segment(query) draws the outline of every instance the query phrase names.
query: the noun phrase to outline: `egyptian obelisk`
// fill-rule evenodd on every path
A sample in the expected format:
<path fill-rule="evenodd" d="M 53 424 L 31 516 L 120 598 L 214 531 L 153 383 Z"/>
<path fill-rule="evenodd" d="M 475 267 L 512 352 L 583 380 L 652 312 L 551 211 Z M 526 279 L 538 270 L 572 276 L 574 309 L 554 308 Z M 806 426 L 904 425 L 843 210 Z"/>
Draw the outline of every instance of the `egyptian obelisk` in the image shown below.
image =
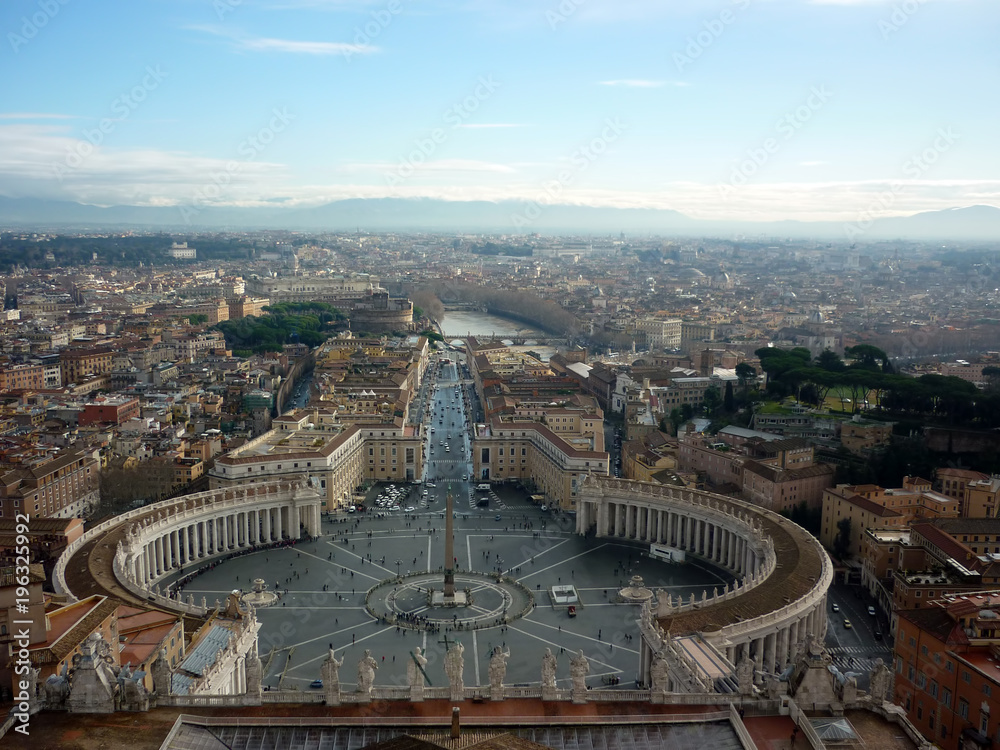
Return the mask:
<path fill-rule="evenodd" d="M 452 492 L 450 482 L 447 490 L 446 509 L 445 550 L 444 573 L 444 588 L 443 593 L 445 603 L 454 602 L 455 593 L 454 578 L 454 542 L 453 519 L 454 513 Z"/>

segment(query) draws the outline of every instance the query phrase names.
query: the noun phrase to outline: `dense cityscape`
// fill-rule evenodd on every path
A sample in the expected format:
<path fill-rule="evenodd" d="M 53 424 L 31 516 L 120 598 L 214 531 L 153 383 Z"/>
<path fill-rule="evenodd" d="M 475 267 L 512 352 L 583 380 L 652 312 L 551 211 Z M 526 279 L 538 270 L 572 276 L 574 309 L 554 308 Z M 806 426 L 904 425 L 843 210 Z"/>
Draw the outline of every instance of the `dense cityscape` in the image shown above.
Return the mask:
<path fill-rule="evenodd" d="M 330 678 L 338 649 L 355 659 L 357 631 L 373 624 L 395 637 L 371 642 L 397 663 L 418 657 L 395 638 L 411 627 L 432 656 L 439 632 L 497 630 L 549 608 L 537 624 L 558 628 L 560 649 L 601 663 L 599 681 L 571 663 L 567 696 L 584 701 L 577 688 L 668 705 L 676 692 L 767 703 L 822 678 L 834 706 L 870 706 L 880 692 L 904 711 L 908 726 L 942 745 L 962 728 L 977 681 L 944 679 L 962 673 L 997 686 L 989 621 L 1000 556 L 1000 481 L 997 464 L 1000 391 L 994 255 L 985 245 L 902 242 L 866 245 L 784 240 L 404 234 L 274 232 L 132 233 L 5 233 L 0 238 L 4 263 L 2 511 L 7 672 L 1 688 L 17 709 L 147 711 L 155 706 L 256 705 L 272 693 L 293 702 L 349 705 L 353 678 Z M 437 614 L 418 594 L 439 582 L 438 520 L 448 516 L 448 541 L 465 541 L 471 557 L 451 556 L 469 595 Z M 470 643 L 477 684 L 498 700 L 496 654 L 538 646 L 524 630 L 496 653 Z M 703 503 L 736 522 L 758 512 L 757 542 L 738 541 L 731 526 L 695 526 L 686 511 Z M 333 593 L 347 628 L 298 620 L 290 636 L 274 608 L 327 609 Z M 530 555 L 473 532 L 531 530 Z M 437 675 L 422 668 L 401 693 L 430 697 Z M 638 628 L 598 613 L 595 583 L 602 603 L 636 611 Z M 521 690 L 538 678 L 523 653 L 509 664 Z M 275 582 L 260 557 L 289 556 L 292 573 Z M 748 585 L 767 627 L 755 630 L 753 610 L 732 601 Z M 771 588 L 782 594 L 789 628 L 775 630 Z M 604 559 L 603 538 L 621 539 L 630 559 Z M 427 547 L 387 538 L 417 526 Z M 304 554 L 330 571 L 320 580 L 296 562 Z M 660 497 L 659 505 L 632 509 L 629 492 Z M 461 679 L 443 658 L 453 702 Z M 246 508 L 236 516 L 216 516 L 234 501 Z M 560 696 L 542 677 L 542 700 Z M 25 662 L 35 682 L 19 691 Z M 536 557 L 544 555 L 548 575 L 537 578 Z M 102 657 L 117 674 L 101 680 Z M 179 525 L 208 510 L 212 520 Z M 97 683 L 78 690 L 88 669 Z M 117 553 L 96 555 L 117 538 Z"/>

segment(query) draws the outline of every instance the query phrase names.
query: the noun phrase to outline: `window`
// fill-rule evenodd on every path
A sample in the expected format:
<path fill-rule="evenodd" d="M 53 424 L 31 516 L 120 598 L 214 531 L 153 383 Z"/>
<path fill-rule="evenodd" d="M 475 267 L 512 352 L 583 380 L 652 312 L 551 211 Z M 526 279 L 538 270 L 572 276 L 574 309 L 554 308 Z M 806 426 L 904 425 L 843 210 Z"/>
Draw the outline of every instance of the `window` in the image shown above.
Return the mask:
<path fill-rule="evenodd" d="M 989 696 L 991 695 L 991 687 L 989 683 L 984 683 L 982 687 L 982 691 L 984 695 Z"/>
<path fill-rule="evenodd" d="M 947 688 L 942 688 L 941 693 L 941 702 L 946 708 L 951 709 L 952 692 Z"/>
<path fill-rule="evenodd" d="M 958 712 L 961 718 L 968 719 L 969 711 L 969 705 L 967 701 L 963 698 L 959 700 Z"/>
<path fill-rule="evenodd" d="M 963 670 L 961 677 L 963 681 L 969 684 L 971 684 L 971 676 L 969 672 Z"/>

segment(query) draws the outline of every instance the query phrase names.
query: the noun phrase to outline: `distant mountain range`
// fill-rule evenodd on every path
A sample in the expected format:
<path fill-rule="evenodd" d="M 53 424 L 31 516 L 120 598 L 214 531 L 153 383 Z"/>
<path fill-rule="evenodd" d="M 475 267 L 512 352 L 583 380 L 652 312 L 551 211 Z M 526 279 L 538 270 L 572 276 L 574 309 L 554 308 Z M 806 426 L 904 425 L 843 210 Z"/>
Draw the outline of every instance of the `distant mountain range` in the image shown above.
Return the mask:
<path fill-rule="evenodd" d="M 547 234 L 640 234 L 731 237 L 820 238 L 856 242 L 893 239 L 969 241 L 1000 240 L 1000 208 L 982 205 L 919 213 L 911 216 L 876 219 L 869 224 L 795 221 L 749 222 L 698 220 L 668 209 L 635 209 L 565 205 L 541 206 L 537 216 L 526 216 L 523 202 L 449 201 L 434 199 L 348 199 L 310 208 L 203 208 L 187 213 L 177 207 L 112 206 L 100 207 L 72 202 L 0 197 L 0 226 L 7 229 L 158 228 L 181 232 L 208 229 L 296 229 L 316 231 L 416 231 L 439 232 L 462 231 L 514 234 L 540 233 Z"/>

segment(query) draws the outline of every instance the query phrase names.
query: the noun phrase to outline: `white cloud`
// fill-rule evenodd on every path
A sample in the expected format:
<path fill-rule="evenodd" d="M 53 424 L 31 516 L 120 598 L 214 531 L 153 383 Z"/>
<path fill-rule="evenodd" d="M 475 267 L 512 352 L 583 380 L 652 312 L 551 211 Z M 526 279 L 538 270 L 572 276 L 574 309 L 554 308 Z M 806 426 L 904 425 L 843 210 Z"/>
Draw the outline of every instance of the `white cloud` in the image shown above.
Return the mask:
<path fill-rule="evenodd" d="M 266 149 L 251 161 L 203 156 L 177 151 L 97 147 L 70 135 L 67 124 L 0 123 L 0 195 L 75 201 L 98 205 L 191 205 L 250 206 L 307 206 L 347 197 L 434 197 L 449 200 L 505 200 L 639 208 L 672 208 L 695 218 L 733 220 L 857 221 L 860 212 L 876 208 L 878 216 L 906 215 L 922 211 L 977 204 L 1000 205 L 1000 180 L 873 180 L 846 182 L 804 181 L 747 185 L 722 196 L 718 184 L 697 182 L 661 183 L 647 190 L 569 183 L 554 202 L 545 190 L 559 165 L 528 162 L 504 164 L 472 159 L 438 159 L 420 164 L 401 186 L 388 187 L 384 176 L 400 166 L 395 162 L 345 164 L 340 169 L 341 180 L 318 182 L 296 175 L 283 164 L 266 161 Z M 64 170 L 68 153 L 88 153 L 75 168 Z M 884 211 L 886 195 L 894 196 Z"/>
<path fill-rule="evenodd" d="M 615 87 L 638 88 L 659 88 L 664 86 L 681 87 L 690 86 L 685 82 L 671 82 L 659 80 L 635 79 L 617 79 L 617 80 L 598 81 L 598 85 Z"/>
<path fill-rule="evenodd" d="M 457 128 L 474 129 L 491 129 L 516 128 L 527 127 L 523 124 L 511 123 L 468 123 L 458 125 Z"/>
<path fill-rule="evenodd" d="M 14 112 L 12 113 L 0 113 L 0 120 L 42 119 L 75 119 L 79 116 L 74 115 L 50 113 L 38 113 Z"/>
<path fill-rule="evenodd" d="M 259 37 L 246 34 L 240 31 L 208 25 L 187 26 L 187 28 L 227 39 L 231 42 L 236 49 L 254 52 L 272 52 L 315 55 L 340 55 L 369 54 L 379 51 L 378 46 L 340 42 L 306 41 L 267 37 Z"/>

